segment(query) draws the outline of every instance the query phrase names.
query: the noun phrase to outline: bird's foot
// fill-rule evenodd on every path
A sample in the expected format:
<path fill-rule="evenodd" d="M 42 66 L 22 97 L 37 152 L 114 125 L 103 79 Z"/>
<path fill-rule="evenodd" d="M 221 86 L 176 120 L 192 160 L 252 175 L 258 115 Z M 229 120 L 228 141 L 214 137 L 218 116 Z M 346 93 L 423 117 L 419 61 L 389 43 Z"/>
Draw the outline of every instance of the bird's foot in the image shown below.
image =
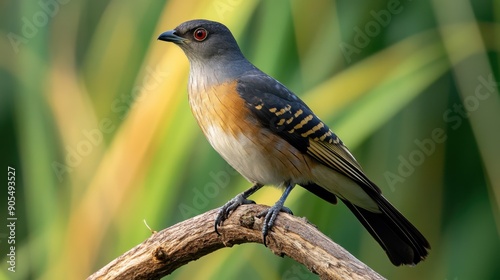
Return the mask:
<path fill-rule="evenodd" d="M 255 204 L 255 202 L 246 198 L 255 192 L 264 185 L 256 184 L 249 189 L 239 194 L 221 207 L 215 220 L 215 231 L 219 236 L 218 227 L 222 226 L 223 222 L 229 217 L 230 213 L 236 209 L 241 205 L 246 204 Z"/>
<path fill-rule="evenodd" d="M 263 225 L 262 230 L 263 239 L 263 243 L 266 247 L 266 239 L 268 232 L 272 228 L 277 217 L 280 212 L 284 212 L 293 215 L 292 211 L 289 208 L 285 207 L 279 200 L 276 204 L 255 216 L 259 218 L 264 217 Z"/>
<path fill-rule="evenodd" d="M 229 214 L 241 205 L 246 204 L 255 204 L 255 202 L 244 197 L 243 194 L 238 194 L 238 195 L 229 201 L 221 207 L 216 218 L 215 223 L 215 230 L 218 235 L 221 235 L 218 231 L 218 226 L 222 226 L 223 222 L 229 217 Z"/>

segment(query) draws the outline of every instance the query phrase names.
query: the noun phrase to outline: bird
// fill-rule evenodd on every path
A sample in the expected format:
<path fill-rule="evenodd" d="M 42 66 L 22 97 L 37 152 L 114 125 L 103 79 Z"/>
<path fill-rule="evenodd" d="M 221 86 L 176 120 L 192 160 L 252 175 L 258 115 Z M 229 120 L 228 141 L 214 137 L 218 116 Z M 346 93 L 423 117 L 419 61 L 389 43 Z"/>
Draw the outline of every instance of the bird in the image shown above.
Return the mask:
<path fill-rule="evenodd" d="M 188 98 L 191 110 L 198 124 L 208 141 L 224 160 L 252 184 L 250 188 L 238 194 L 220 208 L 215 220 L 215 232 L 219 233 L 218 229 L 234 210 L 241 205 L 253 203 L 248 197 L 266 185 L 277 186 L 284 192 L 275 204 L 256 216 L 263 219 L 262 233 L 264 246 L 267 236 L 280 212 L 293 213 L 283 204 L 292 190 L 297 184 L 326 201 L 334 204 L 341 200 L 385 251 L 393 265 L 416 265 L 428 255 L 429 242 L 382 194 L 380 188 L 366 176 L 357 160 L 340 139 L 299 97 L 281 83 L 260 70 L 245 58 L 231 32 L 223 23 L 203 19 L 185 21 L 172 30 L 161 33 L 158 40 L 174 43 L 182 49 L 189 61 Z"/>

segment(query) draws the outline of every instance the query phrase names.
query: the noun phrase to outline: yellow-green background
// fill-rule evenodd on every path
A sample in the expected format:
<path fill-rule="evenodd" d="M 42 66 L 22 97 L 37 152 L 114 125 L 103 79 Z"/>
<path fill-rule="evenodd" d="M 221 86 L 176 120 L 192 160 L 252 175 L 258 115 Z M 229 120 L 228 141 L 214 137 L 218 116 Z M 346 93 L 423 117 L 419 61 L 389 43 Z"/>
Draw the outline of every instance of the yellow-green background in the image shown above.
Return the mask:
<path fill-rule="evenodd" d="M 159 34 L 193 18 L 205 18 L 223 22 L 232 30 L 247 58 L 295 92 L 338 134 L 353 152 L 371 179 L 379 184 L 387 198 L 425 234 L 432 246 L 429 257 L 416 267 L 393 267 L 382 250 L 343 205 L 332 206 L 300 188 L 294 190 L 286 204 L 299 216 L 305 216 L 323 232 L 381 274 L 391 279 L 500 279 L 499 207 L 500 197 L 500 106 L 497 86 L 482 87 L 480 100 L 475 94 L 482 78 L 498 80 L 500 41 L 500 3 L 496 1 L 439 0 L 431 1 L 289 1 L 223 0 L 207 1 L 173 0 L 169 1 L 67 0 L 16 1 L 5 0 L 0 3 L 0 86 L 1 171 L 0 206 L 0 279 L 82 279 L 149 236 L 144 220 L 156 231 L 218 206 L 250 186 L 238 175 L 234 174 L 206 142 L 190 113 L 186 92 L 188 61 L 178 46 L 155 40 Z M 166 279 L 314 279 L 318 278 L 290 259 L 275 256 L 260 244 L 247 244 L 218 251 L 181 268 Z M 6 270 L 7 166 L 16 168 L 16 249 L 17 263 L 15 274 Z M 418 140 L 430 139 L 436 129 L 445 133 L 446 141 L 440 143 L 398 181 L 388 182 L 386 174 L 398 174 L 398 167 L 412 156 L 418 161 Z M 251 197 L 259 203 L 271 205 L 279 198 L 279 190 L 266 188 Z M 209 184 L 216 182 L 212 174 L 229 174 L 229 183 L 208 192 Z M 394 6 L 398 12 L 385 22 L 376 24 L 376 15 L 386 14 Z M 350 55 L 342 53 L 341 43 L 360 47 Z M 470 112 L 462 116 L 455 110 L 467 99 Z M 363 46 L 357 31 L 372 32 Z M 210 194 L 206 200 L 193 201 L 197 192 Z"/>

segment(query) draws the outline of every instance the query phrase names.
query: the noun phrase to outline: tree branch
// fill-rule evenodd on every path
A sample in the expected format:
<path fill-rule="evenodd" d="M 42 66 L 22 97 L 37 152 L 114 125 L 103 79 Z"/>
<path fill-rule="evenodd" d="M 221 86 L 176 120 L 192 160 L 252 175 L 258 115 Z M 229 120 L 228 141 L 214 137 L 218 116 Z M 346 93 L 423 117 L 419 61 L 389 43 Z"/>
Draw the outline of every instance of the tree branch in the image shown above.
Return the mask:
<path fill-rule="evenodd" d="M 250 242 L 262 243 L 262 220 L 254 216 L 268 207 L 260 205 L 242 205 L 235 210 L 219 229 L 220 237 L 214 231 L 214 221 L 219 209 L 214 209 L 165 229 L 153 235 L 142 243 L 136 246 L 90 276 L 87 280 L 100 279 L 159 279 L 185 264 L 221 248 Z M 275 254 L 282 257 L 286 255 L 303 264 L 312 272 L 319 275 L 323 279 L 384 279 L 378 274 L 320 232 L 304 218 L 300 218 L 281 212 L 267 238 L 268 242 L 267 247 Z"/>

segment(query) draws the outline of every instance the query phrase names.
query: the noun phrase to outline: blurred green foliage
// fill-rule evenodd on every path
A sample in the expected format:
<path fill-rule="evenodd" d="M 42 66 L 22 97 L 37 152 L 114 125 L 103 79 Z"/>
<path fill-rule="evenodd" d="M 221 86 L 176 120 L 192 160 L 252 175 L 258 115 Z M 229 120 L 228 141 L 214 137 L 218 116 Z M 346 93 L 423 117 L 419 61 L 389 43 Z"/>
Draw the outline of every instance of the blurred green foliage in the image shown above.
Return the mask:
<path fill-rule="evenodd" d="M 192 18 L 205 18 L 223 22 L 231 29 L 248 59 L 300 95 L 347 144 L 370 177 L 381 187 L 386 197 L 425 234 L 433 247 L 427 260 L 415 267 L 393 267 L 382 250 L 343 205 L 332 206 L 298 187 L 286 202 L 296 215 L 304 216 L 357 257 L 388 279 L 499 279 L 500 248 L 500 106 L 498 90 L 499 19 L 500 6 L 497 1 L 438 0 L 430 1 L 313 1 L 173 0 L 164 2 L 48 0 L 30 1 L 3 1 L 1 5 L 0 115 L 2 176 L 5 187 L 8 165 L 16 169 L 16 273 L 8 271 L 8 229 L 0 229 L 0 279 L 82 279 L 151 235 L 142 220 L 158 230 L 217 207 L 250 186 L 211 149 L 191 116 L 186 97 L 188 62 L 179 48 L 156 40 L 158 34 Z M 318 279 L 309 270 L 289 259 L 276 257 L 260 244 L 247 244 L 215 252 L 176 271 L 168 279 Z M 268 187 L 251 197 L 259 203 L 271 205 L 278 199 L 280 191 Z M 0 194 L 0 221 L 7 223 L 7 187 Z"/>

